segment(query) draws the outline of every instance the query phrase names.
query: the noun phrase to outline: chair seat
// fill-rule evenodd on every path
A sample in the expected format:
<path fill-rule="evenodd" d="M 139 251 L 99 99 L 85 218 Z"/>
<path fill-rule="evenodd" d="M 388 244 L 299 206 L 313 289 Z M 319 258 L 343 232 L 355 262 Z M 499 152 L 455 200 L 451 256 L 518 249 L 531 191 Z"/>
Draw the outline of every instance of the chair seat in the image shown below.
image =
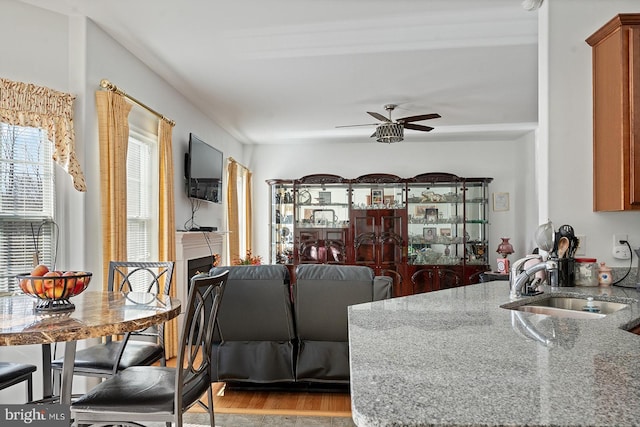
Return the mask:
<path fill-rule="evenodd" d="M 112 341 L 107 343 L 93 346 L 80 350 L 76 352 L 74 367 L 74 372 L 95 373 L 100 373 L 111 372 L 121 343 L 116 341 Z M 149 365 L 161 359 L 164 353 L 163 349 L 160 345 L 150 342 L 149 343 L 130 340 L 127 343 L 118 367 L 118 372 L 133 366 Z M 52 369 L 62 369 L 64 358 L 60 358 L 52 361 Z"/>
<path fill-rule="evenodd" d="M 136 366 L 120 372 L 109 380 L 101 383 L 73 403 L 72 407 L 74 411 L 132 413 L 143 413 L 170 414 L 174 413 L 175 385 L 176 368 L 152 366 Z M 183 411 L 190 406 L 211 386 L 210 376 L 202 376 L 196 384 L 191 384 L 183 400 Z"/>
<path fill-rule="evenodd" d="M 30 374 L 36 371 L 37 367 L 34 365 L 17 363 L 5 362 L 0 362 L 0 384 L 3 384 L 25 376 Z"/>

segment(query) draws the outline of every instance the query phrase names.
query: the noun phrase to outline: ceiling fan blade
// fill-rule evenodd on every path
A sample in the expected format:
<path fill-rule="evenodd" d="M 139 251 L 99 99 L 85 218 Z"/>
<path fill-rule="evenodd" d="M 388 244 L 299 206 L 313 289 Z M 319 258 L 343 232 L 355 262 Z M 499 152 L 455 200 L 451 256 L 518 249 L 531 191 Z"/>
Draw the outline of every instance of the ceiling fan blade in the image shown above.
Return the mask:
<path fill-rule="evenodd" d="M 374 131 L 370 136 L 371 137 L 375 137 L 377 132 Z"/>
<path fill-rule="evenodd" d="M 405 129 L 409 129 L 421 131 L 425 131 L 427 132 L 432 130 L 435 128 L 431 127 L 422 125 L 407 123 L 406 123 L 403 125 Z"/>
<path fill-rule="evenodd" d="M 442 117 L 437 113 L 430 113 L 432 114 L 427 114 L 412 116 L 405 117 L 397 119 L 397 122 L 401 123 L 405 123 L 425 120 L 438 118 Z"/>
<path fill-rule="evenodd" d="M 381 121 L 388 122 L 392 121 L 381 114 L 380 114 L 376 112 L 367 112 L 368 114 L 377 119 Z"/>
<path fill-rule="evenodd" d="M 375 126 L 379 125 L 376 123 L 370 123 L 372 124 L 360 124 L 348 125 L 344 125 L 334 126 L 337 128 L 353 127 L 368 126 Z"/>

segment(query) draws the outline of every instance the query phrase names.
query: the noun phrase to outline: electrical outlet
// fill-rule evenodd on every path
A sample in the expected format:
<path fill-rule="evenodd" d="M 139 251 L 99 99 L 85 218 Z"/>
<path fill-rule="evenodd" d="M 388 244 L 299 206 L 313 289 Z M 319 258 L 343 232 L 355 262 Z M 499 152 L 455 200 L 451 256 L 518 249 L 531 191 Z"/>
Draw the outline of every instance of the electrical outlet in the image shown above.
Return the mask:
<path fill-rule="evenodd" d="M 628 234 L 613 234 L 613 257 L 617 259 L 626 260 L 631 258 L 631 254 L 630 247 L 625 243 L 621 243 L 621 241 L 628 242 Z"/>
<path fill-rule="evenodd" d="M 627 241 L 628 239 L 628 235 L 626 234 L 614 234 L 613 237 L 613 246 L 626 246 L 626 244 L 620 242 L 623 241 Z"/>
<path fill-rule="evenodd" d="M 579 243 L 577 249 L 576 247 L 575 255 L 578 256 L 585 256 L 586 254 L 586 246 L 587 242 L 586 239 L 586 235 L 577 235 L 575 236 L 579 239 Z"/>

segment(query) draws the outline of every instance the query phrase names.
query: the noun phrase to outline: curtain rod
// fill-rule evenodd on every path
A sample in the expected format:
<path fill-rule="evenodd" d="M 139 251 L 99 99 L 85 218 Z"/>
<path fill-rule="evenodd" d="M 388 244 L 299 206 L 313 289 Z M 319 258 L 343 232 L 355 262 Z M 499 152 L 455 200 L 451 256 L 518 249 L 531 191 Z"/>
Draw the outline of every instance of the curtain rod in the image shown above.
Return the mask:
<path fill-rule="evenodd" d="M 100 81 L 100 86 L 105 89 L 112 91 L 121 95 L 138 105 L 142 107 L 147 110 L 161 119 L 167 121 L 171 126 L 175 126 L 175 121 L 168 118 L 160 113 L 149 107 L 135 98 L 129 95 L 105 78 Z"/>
<path fill-rule="evenodd" d="M 236 160 L 234 158 L 230 157 L 229 156 L 228 160 L 237 164 L 245 169 L 250 172 L 252 171 L 247 167 Z"/>

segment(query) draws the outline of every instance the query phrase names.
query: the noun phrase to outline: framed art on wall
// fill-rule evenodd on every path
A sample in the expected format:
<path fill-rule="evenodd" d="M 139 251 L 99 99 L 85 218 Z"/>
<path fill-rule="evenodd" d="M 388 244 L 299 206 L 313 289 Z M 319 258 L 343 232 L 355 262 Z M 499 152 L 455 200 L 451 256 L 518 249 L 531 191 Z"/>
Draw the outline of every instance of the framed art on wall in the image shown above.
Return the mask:
<path fill-rule="evenodd" d="M 510 206 L 509 205 L 509 192 L 498 192 L 493 194 L 493 211 L 509 211 Z"/>

